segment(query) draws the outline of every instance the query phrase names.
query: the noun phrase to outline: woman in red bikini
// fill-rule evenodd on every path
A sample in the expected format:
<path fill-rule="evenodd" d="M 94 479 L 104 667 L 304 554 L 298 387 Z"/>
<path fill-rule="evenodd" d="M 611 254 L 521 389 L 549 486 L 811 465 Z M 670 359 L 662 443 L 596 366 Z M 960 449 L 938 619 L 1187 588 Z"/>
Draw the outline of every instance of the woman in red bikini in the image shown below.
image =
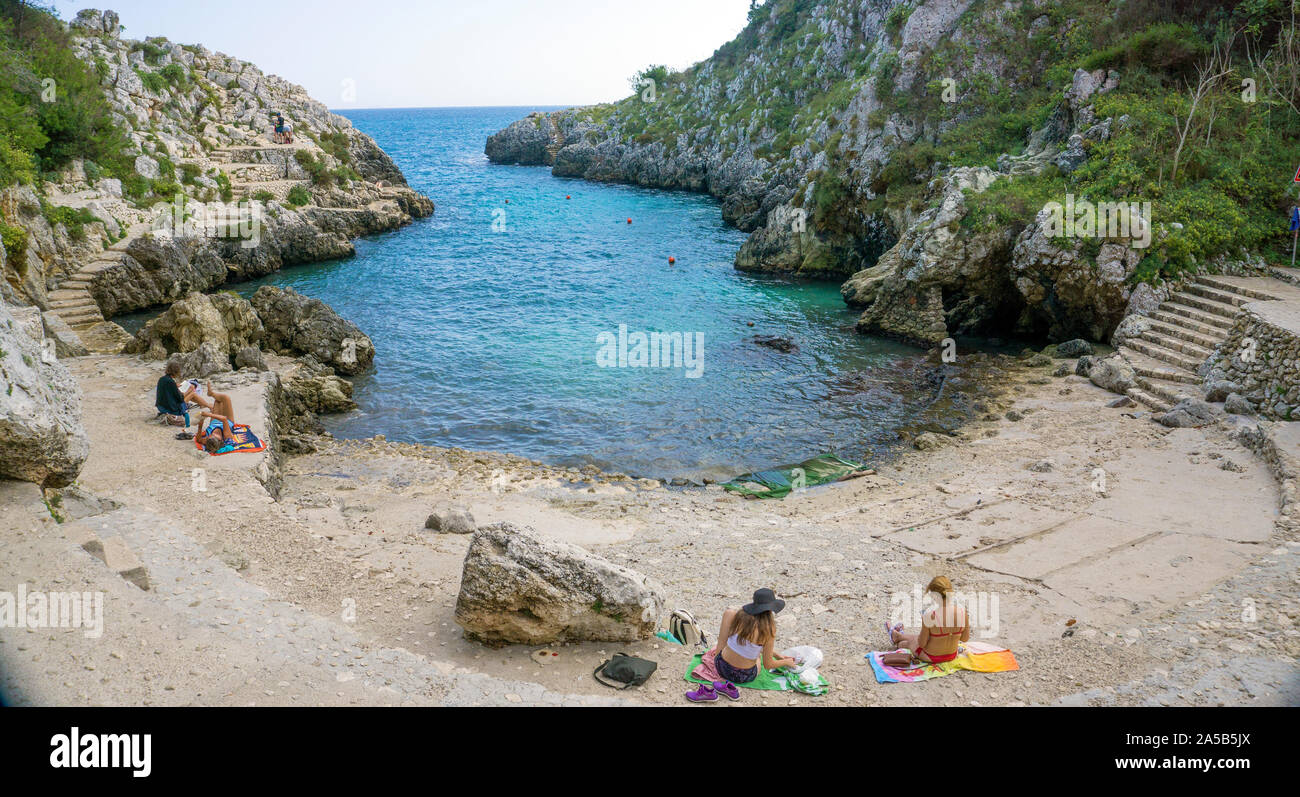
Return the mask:
<path fill-rule="evenodd" d="M 959 643 L 968 641 L 970 637 L 968 618 L 964 609 L 951 600 L 953 588 L 948 578 L 944 576 L 937 576 L 928 584 L 927 591 L 939 595 L 938 605 L 924 614 L 922 618 L 922 629 L 916 634 L 903 633 L 901 623 L 888 629 L 892 645 L 910 651 L 912 658 L 923 662 L 936 663 L 951 661 L 958 655 Z"/>

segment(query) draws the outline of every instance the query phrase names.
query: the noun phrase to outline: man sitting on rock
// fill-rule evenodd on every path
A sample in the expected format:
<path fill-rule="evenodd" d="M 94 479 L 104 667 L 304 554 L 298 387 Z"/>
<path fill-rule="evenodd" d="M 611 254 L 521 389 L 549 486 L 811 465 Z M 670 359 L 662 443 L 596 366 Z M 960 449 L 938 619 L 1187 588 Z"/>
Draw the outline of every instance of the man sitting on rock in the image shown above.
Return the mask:
<path fill-rule="evenodd" d="M 183 396 L 178 387 L 176 380 L 180 377 L 181 371 L 179 363 L 173 361 L 166 364 L 164 373 L 157 382 L 155 403 L 158 412 L 164 423 L 175 426 L 183 426 L 188 427 L 189 423 L 188 409 Z"/>

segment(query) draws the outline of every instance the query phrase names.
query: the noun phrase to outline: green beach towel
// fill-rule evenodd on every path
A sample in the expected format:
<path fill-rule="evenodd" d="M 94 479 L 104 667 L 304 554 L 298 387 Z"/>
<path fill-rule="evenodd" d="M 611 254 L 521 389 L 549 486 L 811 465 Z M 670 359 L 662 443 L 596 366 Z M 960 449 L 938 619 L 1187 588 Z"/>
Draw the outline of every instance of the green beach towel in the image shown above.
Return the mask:
<path fill-rule="evenodd" d="M 824 454 L 796 464 L 775 469 L 743 474 L 722 485 L 725 490 L 742 496 L 781 499 L 798 487 L 811 487 L 850 478 L 868 469 L 867 465 L 840 458 L 833 454 Z"/>
<path fill-rule="evenodd" d="M 805 684 L 797 675 L 780 670 L 771 671 L 760 666 L 758 675 L 754 681 L 735 684 L 739 687 L 768 691 L 795 691 L 816 696 L 825 695 L 829 690 L 829 683 L 824 676 L 818 675 L 818 683 L 814 685 Z M 710 683 L 715 680 L 723 680 L 717 674 L 712 662 L 705 664 L 703 660 L 704 654 L 696 654 L 692 659 L 684 676 L 684 680 L 695 683 Z"/>

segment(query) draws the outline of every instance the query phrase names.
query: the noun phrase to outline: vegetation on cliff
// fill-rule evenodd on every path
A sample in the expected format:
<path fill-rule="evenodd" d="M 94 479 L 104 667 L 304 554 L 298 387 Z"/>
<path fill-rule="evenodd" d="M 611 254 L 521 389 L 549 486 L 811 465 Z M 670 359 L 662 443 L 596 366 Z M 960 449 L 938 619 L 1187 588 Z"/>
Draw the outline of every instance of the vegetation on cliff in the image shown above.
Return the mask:
<path fill-rule="evenodd" d="M 769 0 L 751 11 L 749 25 L 708 59 L 678 73 L 654 66 L 634 77 L 635 95 L 616 103 L 573 110 L 574 117 L 601 129 L 585 131 L 591 143 L 607 138 L 629 149 L 655 149 L 663 160 L 697 157 L 705 166 L 747 157 L 757 162 L 750 176 L 781 202 L 805 208 L 810 226 L 824 238 L 862 235 L 868 217 L 887 219 L 896 232 L 927 205 L 927 183 L 949 169 L 964 166 L 998 167 L 1000 159 L 1022 157 L 1039 133 L 1068 134 L 1068 89 L 1075 71 L 1114 70 L 1119 84 L 1096 101 L 1095 120 L 1122 119 L 1105 140 L 1084 138 L 1084 162 L 1067 171 L 1053 165 L 1023 179 L 1001 180 L 973 203 L 968 225 L 1026 226 L 1047 199 L 1070 193 L 1083 200 L 1152 202 L 1156 225 L 1179 225 L 1143 262 L 1138 279 L 1173 274 L 1221 254 L 1248 250 L 1274 256 L 1283 239 L 1277 234 L 1291 173 L 1300 158 L 1300 117 L 1283 95 L 1295 86 L 1271 87 L 1259 62 L 1291 22 L 1287 0 L 1253 0 L 1228 4 L 1206 0 L 1150 0 L 993 3 L 989 0 L 865 3 L 846 0 Z M 1201 67 L 1218 47 L 1229 63 L 1193 107 Z M 870 264 L 850 258 L 830 271 L 846 274 Z"/>
<path fill-rule="evenodd" d="M 100 78 L 76 57 L 70 43 L 70 34 L 63 24 L 47 12 L 16 0 L 0 0 L 0 186 L 32 182 L 38 174 L 58 171 L 77 158 L 93 161 L 109 176 L 126 177 L 132 170 L 126 154 L 129 142 L 113 123 L 111 109 L 100 87 Z"/>

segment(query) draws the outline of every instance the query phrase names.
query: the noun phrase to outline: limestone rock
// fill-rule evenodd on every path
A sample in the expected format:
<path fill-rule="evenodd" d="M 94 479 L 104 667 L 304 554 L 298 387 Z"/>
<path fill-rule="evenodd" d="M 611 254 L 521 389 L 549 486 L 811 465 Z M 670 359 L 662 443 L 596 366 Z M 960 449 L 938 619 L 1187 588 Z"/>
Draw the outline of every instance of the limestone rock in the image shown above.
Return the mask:
<path fill-rule="evenodd" d="M 1086 340 L 1080 339 L 1072 339 L 1057 345 L 1053 356 L 1057 358 L 1075 358 L 1093 354 L 1093 347 L 1091 343 Z"/>
<path fill-rule="evenodd" d="M 1225 412 L 1240 415 L 1253 415 L 1255 412 L 1255 407 L 1244 397 L 1236 393 L 1232 393 L 1225 397 L 1224 406 Z"/>
<path fill-rule="evenodd" d="M 1136 373 L 1130 364 L 1119 355 L 1114 355 L 1094 362 L 1087 375 L 1092 383 L 1111 392 L 1123 394 L 1136 386 Z"/>
<path fill-rule="evenodd" d="M 263 325 L 252 305 L 241 297 L 229 293 L 205 294 L 192 292 L 145 325 L 137 335 L 137 349 L 156 359 L 164 359 L 168 354 L 193 352 L 206 342 L 211 343 L 219 353 L 231 356 L 250 346 L 254 348 L 264 335 Z"/>
<path fill-rule="evenodd" d="M 301 295 L 292 289 L 282 289 L 264 284 L 251 299 L 265 328 L 267 345 L 282 353 L 309 354 L 319 361 L 328 364 L 341 373 L 351 375 L 362 373 L 371 366 L 374 356 L 373 342 L 356 325 L 340 316 L 330 307 L 319 300 Z"/>
<path fill-rule="evenodd" d="M 250 368 L 260 371 L 266 371 L 268 368 L 263 354 L 259 348 L 253 345 L 248 345 L 239 349 L 234 356 L 234 365 L 236 369 Z"/>
<path fill-rule="evenodd" d="M 0 302 L 0 477 L 29 481 L 48 487 L 61 487 L 75 480 L 88 453 L 88 439 L 81 421 L 81 393 L 73 377 L 57 359 L 45 356 L 44 346 L 20 328 L 8 306 Z"/>
<path fill-rule="evenodd" d="M 1215 403 L 1224 402 L 1230 394 L 1239 393 L 1242 387 L 1235 382 L 1221 378 L 1208 381 L 1205 386 L 1205 401 Z"/>
<path fill-rule="evenodd" d="M 913 441 L 913 445 L 915 449 L 923 451 L 933 450 L 945 447 L 951 443 L 950 439 L 944 436 L 931 432 L 923 432 L 915 437 Z"/>
<path fill-rule="evenodd" d="M 429 515 L 425 523 L 425 528 L 444 533 L 466 534 L 473 533 L 477 527 L 471 513 L 465 507 L 448 507 L 436 511 Z"/>
<path fill-rule="evenodd" d="M 46 311 L 41 314 L 45 338 L 54 342 L 56 357 L 62 358 L 84 356 L 90 353 L 79 336 L 62 318 L 52 311 Z"/>
<path fill-rule="evenodd" d="M 232 370 L 229 356 L 217 348 L 216 344 L 210 341 L 204 341 L 194 351 L 186 353 L 177 353 L 168 358 L 168 362 L 174 361 L 179 363 L 182 375 L 187 378 L 205 378 L 218 373 L 224 373 Z"/>
<path fill-rule="evenodd" d="M 492 645 L 590 641 L 631 642 L 652 636 L 664 610 L 665 593 L 662 587 L 642 574 L 600 558 L 576 546 L 547 538 L 530 528 L 502 522 L 481 528 L 473 536 L 465 560 L 454 618 L 468 637 Z"/>
<path fill-rule="evenodd" d="M 295 405 L 294 409 L 299 412 L 324 413 L 346 412 L 357 408 L 357 404 L 352 400 L 353 388 L 351 383 L 337 375 L 320 373 L 308 376 L 297 376 L 288 380 L 285 387 L 289 401 Z"/>
<path fill-rule="evenodd" d="M 1185 399 L 1174 406 L 1167 412 L 1156 417 L 1157 421 L 1163 425 L 1171 427 L 1201 427 L 1214 421 L 1214 414 L 1210 405 L 1203 401 L 1192 399 Z"/>

